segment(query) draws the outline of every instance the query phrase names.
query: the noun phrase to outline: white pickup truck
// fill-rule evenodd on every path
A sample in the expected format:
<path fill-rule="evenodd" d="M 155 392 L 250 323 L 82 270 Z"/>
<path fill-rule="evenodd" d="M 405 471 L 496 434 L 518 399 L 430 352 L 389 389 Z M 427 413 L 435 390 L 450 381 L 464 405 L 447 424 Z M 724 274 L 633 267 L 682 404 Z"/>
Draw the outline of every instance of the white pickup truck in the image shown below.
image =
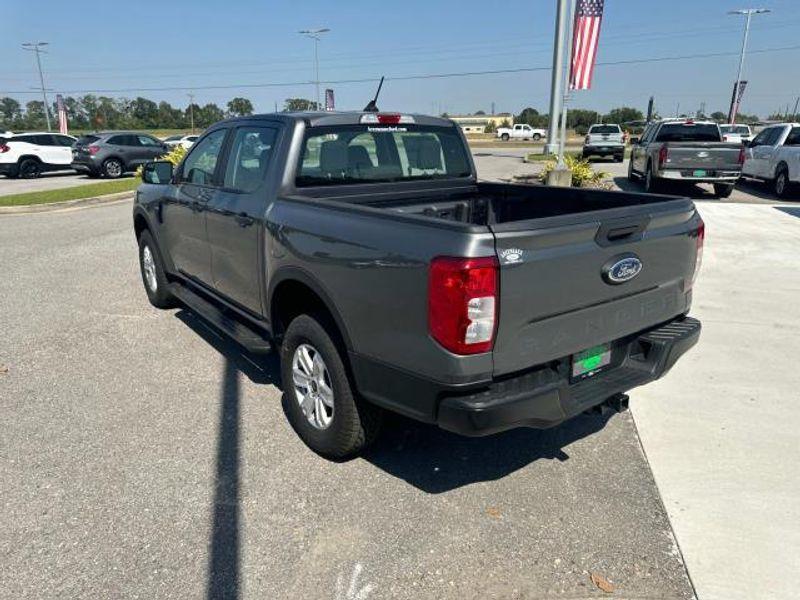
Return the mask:
<path fill-rule="evenodd" d="M 784 123 L 767 127 L 760 132 L 746 145 L 745 158 L 742 170 L 742 176 L 766 181 L 771 183 L 775 194 L 779 197 L 787 197 L 800 181 L 800 123 Z"/>
<path fill-rule="evenodd" d="M 496 137 L 506 141 L 513 139 L 521 139 L 538 141 L 546 136 L 546 132 L 544 129 L 534 128 L 527 124 L 515 124 L 512 128 L 504 127 L 499 127 L 496 132 Z"/>

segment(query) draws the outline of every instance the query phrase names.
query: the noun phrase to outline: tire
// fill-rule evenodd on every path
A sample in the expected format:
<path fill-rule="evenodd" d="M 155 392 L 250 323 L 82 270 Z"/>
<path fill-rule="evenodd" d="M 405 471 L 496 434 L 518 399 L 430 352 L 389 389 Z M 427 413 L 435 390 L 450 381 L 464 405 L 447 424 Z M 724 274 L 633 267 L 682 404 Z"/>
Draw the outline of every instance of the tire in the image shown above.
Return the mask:
<path fill-rule="evenodd" d="M 357 455 L 377 437 L 382 419 L 382 410 L 362 400 L 355 395 L 342 356 L 331 336 L 332 325 L 328 325 L 325 319 L 303 314 L 291 321 L 284 336 L 281 348 L 281 372 L 284 389 L 284 408 L 291 425 L 302 440 L 313 451 L 327 458 L 342 459 Z"/>
<path fill-rule="evenodd" d="M 501 140 L 504 141 L 508 142 L 510 138 L 509 134 L 505 133 L 504 132 L 501 136 Z"/>
<path fill-rule="evenodd" d="M 658 183 L 656 179 L 652 174 L 652 167 L 650 163 L 648 163 L 646 169 L 644 179 L 644 191 L 647 193 L 657 193 L 659 188 Z"/>
<path fill-rule="evenodd" d="M 629 160 L 628 171 L 627 177 L 628 181 L 633 182 L 639 180 L 639 176 L 634 172 L 633 168 L 633 164 L 632 155 Z"/>
<path fill-rule="evenodd" d="M 532 139 L 535 141 L 537 141 L 541 140 L 541 135 L 537 133 L 538 134 L 534 134 Z"/>
<path fill-rule="evenodd" d="M 25 179 L 34 179 L 40 177 L 42 172 L 42 167 L 40 162 L 36 159 L 28 158 L 21 161 L 18 168 L 18 177 Z"/>
<path fill-rule="evenodd" d="M 781 165 L 776 172 L 776 175 L 773 181 L 773 191 L 778 198 L 786 198 L 789 194 L 791 186 L 788 170 L 785 165 Z"/>
<path fill-rule="evenodd" d="M 103 164 L 103 175 L 107 178 L 112 179 L 116 179 L 122 176 L 124 172 L 124 166 L 120 160 L 113 158 L 111 159 L 107 159 Z"/>
<path fill-rule="evenodd" d="M 715 198 L 729 198 L 735 188 L 735 184 L 713 184 L 714 194 Z"/>
<path fill-rule="evenodd" d="M 176 307 L 178 303 L 169 290 L 169 284 L 163 266 L 162 258 L 150 232 L 146 230 L 141 233 L 139 240 L 139 261 L 143 284 L 149 301 L 156 308 L 164 309 Z"/>
<path fill-rule="evenodd" d="M 615 155 L 614 158 L 615 162 L 620 163 L 624 161 L 624 155 Z"/>

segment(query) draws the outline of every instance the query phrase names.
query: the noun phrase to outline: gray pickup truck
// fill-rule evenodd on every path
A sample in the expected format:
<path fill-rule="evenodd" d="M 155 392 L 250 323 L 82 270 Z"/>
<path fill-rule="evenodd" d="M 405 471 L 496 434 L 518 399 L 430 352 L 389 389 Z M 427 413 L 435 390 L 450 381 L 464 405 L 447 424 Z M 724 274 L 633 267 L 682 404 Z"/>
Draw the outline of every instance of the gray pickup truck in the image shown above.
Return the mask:
<path fill-rule="evenodd" d="M 705 225 L 690 199 L 643 194 L 479 182 L 465 139 L 454 122 L 420 115 L 357 113 L 275 113 L 224 121 L 207 129 L 177 168 L 163 161 L 147 164 L 134 202 L 133 221 L 145 291 L 155 307 L 187 306 L 252 353 L 279 348 L 285 411 L 292 425 L 309 447 L 327 457 L 345 457 L 358 452 L 375 437 L 385 408 L 466 435 L 483 435 L 522 426 L 549 427 L 594 407 L 626 405 L 626 391 L 660 377 L 699 339 L 700 322 L 687 316 L 701 256 Z"/>
<path fill-rule="evenodd" d="M 646 193 L 664 190 L 669 185 L 675 186 L 680 183 L 708 183 L 713 185 L 715 197 L 729 197 L 740 175 L 745 156 L 743 147 L 740 143 L 724 142 L 719 127 L 715 122 L 686 119 L 666 119 L 649 123 L 640 137 L 631 139 L 632 148 L 628 171 L 628 180 L 643 179 Z"/>

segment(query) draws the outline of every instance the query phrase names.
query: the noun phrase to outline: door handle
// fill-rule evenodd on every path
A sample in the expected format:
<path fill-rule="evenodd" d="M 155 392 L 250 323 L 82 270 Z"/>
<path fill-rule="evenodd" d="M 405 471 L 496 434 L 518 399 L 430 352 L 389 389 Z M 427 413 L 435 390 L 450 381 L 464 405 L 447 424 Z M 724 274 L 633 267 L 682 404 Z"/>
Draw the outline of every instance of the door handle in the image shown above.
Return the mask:
<path fill-rule="evenodd" d="M 241 212 L 236 215 L 235 219 L 237 223 L 240 227 L 247 227 L 251 225 L 255 222 L 255 219 L 251 217 L 244 212 Z"/>

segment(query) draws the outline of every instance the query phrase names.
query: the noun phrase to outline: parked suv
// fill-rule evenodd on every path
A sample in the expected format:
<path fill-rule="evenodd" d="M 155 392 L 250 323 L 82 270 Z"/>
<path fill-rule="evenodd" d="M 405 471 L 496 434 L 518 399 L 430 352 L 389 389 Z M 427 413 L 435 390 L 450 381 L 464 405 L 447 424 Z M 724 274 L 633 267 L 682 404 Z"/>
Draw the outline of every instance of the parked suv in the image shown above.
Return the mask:
<path fill-rule="evenodd" d="M 71 147 L 77 139 L 68 135 L 43 133 L 3 134 L 0 138 L 0 173 L 10 177 L 35 178 L 47 171 L 70 169 L 72 160 Z"/>
<path fill-rule="evenodd" d="M 582 154 L 584 159 L 593 156 L 608 156 L 613 155 L 616 162 L 622 162 L 624 158 L 625 144 L 625 135 L 618 124 L 595 124 L 590 127 L 585 138 Z"/>
<path fill-rule="evenodd" d="M 101 132 L 83 136 L 75 144 L 72 154 L 72 166 L 75 170 L 86 172 L 91 176 L 103 176 L 114 179 L 120 177 L 126 172 L 135 171 L 139 166 L 163 156 L 169 149 L 165 143 L 151 135 L 134 132 L 117 132 Z"/>

